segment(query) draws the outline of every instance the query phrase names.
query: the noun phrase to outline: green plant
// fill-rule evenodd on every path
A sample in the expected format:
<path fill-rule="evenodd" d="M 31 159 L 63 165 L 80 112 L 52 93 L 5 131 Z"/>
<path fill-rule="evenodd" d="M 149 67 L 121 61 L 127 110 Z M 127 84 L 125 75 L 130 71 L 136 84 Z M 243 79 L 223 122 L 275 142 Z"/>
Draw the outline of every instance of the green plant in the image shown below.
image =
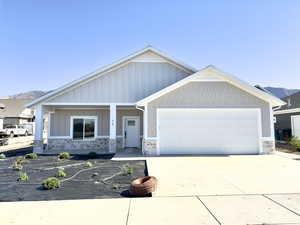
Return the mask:
<path fill-rule="evenodd" d="M 86 162 L 84 165 L 85 168 L 90 168 L 94 165 L 90 162 Z"/>
<path fill-rule="evenodd" d="M 17 163 L 19 162 L 15 162 L 12 164 L 12 168 L 19 171 L 22 170 L 23 167 L 22 164 Z"/>
<path fill-rule="evenodd" d="M 19 176 L 17 180 L 20 181 L 25 181 L 29 180 L 29 178 L 27 174 L 28 173 L 21 173 L 23 172 L 19 173 Z"/>
<path fill-rule="evenodd" d="M 49 190 L 57 188 L 61 187 L 60 186 L 60 182 L 57 178 L 53 177 L 50 177 L 48 178 L 42 182 L 42 184 L 43 188 Z"/>
<path fill-rule="evenodd" d="M 70 154 L 67 152 L 63 152 L 59 154 L 58 157 L 60 159 L 66 159 L 70 158 Z"/>
<path fill-rule="evenodd" d="M 29 153 L 25 155 L 25 158 L 28 159 L 36 159 L 38 157 L 37 154 L 33 153 Z"/>
<path fill-rule="evenodd" d="M 133 168 L 127 168 L 127 171 L 126 171 L 128 175 L 133 174 Z"/>
<path fill-rule="evenodd" d="M 66 177 L 67 174 L 63 171 L 65 170 L 61 168 L 60 170 L 59 168 L 56 174 L 56 177 Z"/>
<path fill-rule="evenodd" d="M 293 145 L 291 146 L 297 149 L 299 149 L 300 147 L 300 139 L 297 137 L 292 137 L 290 141 L 289 142 L 290 145 Z"/>
<path fill-rule="evenodd" d="M 5 159 L 6 158 L 5 154 L 1 153 L 3 154 L 0 154 L 0 159 Z"/>
<path fill-rule="evenodd" d="M 29 161 L 24 158 L 25 157 L 18 156 L 20 157 L 17 157 L 15 162 L 18 164 L 22 164 L 27 162 Z"/>
<path fill-rule="evenodd" d="M 95 152 L 89 152 L 88 155 L 89 158 L 93 159 L 97 157 L 97 153 Z"/>
<path fill-rule="evenodd" d="M 132 168 L 127 164 L 123 166 L 122 169 L 123 175 L 129 175 L 133 174 L 133 168 Z"/>

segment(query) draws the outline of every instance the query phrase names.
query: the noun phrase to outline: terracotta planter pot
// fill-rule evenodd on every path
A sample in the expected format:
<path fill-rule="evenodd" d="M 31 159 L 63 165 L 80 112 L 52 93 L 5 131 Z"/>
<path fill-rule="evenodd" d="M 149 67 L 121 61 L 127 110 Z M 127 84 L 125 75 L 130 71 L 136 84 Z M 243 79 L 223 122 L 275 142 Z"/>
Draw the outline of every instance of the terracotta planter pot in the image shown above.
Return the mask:
<path fill-rule="evenodd" d="M 152 176 L 145 176 L 132 181 L 129 191 L 130 195 L 135 196 L 146 196 L 155 191 L 157 186 L 157 178 L 156 178 Z"/>

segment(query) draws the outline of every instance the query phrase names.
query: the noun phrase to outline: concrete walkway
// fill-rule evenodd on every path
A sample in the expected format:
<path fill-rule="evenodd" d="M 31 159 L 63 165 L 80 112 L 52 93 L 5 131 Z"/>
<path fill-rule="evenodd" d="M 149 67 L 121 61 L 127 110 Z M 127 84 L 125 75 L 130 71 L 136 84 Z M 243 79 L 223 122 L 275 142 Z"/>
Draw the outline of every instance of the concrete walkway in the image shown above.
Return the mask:
<path fill-rule="evenodd" d="M 269 196 L 253 195 L 237 195 L 233 196 L 201 196 L 179 197 L 165 197 L 118 199 L 78 200 L 61 201 L 27 202 L 12 202 L 0 203 L 1 224 L 6 225 L 10 224 L 19 225 L 83 225 L 83 224 L 96 225 L 100 224 L 111 225 L 216 225 L 220 224 L 225 225 L 268 224 L 300 224 L 300 195 L 274 195 Z"/>

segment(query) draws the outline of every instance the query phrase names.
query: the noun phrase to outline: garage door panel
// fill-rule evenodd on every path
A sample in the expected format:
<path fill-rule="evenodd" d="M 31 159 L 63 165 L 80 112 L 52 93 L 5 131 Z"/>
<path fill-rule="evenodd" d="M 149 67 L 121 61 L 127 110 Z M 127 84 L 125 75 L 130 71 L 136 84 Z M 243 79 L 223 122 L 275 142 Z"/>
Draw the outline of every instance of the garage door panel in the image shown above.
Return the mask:
<path fill-rule="evenodd" d="M 259 149 L 258 114 L 256 110 L 220 110 L 195 109 L 191 110 L 171 109 L 163 109 L 158 111 L 158 131 L 159 149 L 161 154 L 241 154 L 258 153 Z"/>

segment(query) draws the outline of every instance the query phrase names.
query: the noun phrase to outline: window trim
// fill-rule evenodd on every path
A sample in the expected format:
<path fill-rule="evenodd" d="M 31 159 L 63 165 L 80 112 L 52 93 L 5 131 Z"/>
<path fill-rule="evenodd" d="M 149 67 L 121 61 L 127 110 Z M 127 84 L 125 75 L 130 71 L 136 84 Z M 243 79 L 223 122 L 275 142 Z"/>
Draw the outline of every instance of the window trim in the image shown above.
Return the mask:
<path fill-rule="evenodd" d="M 95 140 L 97 136 L 98 132 L 98 117 L 96 116 L 71 116 L 70 119 L 70 137 L 71 137 L 73 141 L 88 141 Z M 83 133 L 83 139 L 74 139 L 73 128 L 73 123 L 74 119 L 84 119 L 82 120 L 89 119 L 93 119 L 95 122 L 95 124 L 94 137 L 90 138 L 85 138 Z M 84 133 L 84 128 L 83 131 Z"/>

